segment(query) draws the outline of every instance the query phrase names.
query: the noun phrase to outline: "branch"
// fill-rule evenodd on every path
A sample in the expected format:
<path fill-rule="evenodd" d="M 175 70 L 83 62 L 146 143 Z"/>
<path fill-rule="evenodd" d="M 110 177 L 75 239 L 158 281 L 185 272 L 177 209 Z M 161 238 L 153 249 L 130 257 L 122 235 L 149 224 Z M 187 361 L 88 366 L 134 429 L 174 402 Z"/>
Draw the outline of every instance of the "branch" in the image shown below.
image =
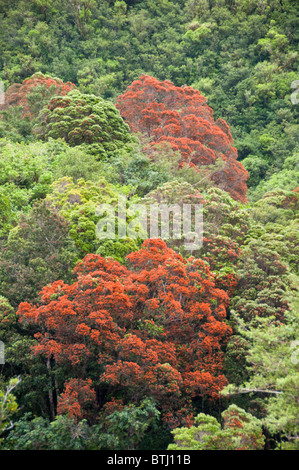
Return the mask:
<path fill-rule="evenodd" d="M 231 395 L 239 394 L 254 393 L 258 393 L 277 394 L 282 394 L 285 392 L 281 391 L 272 390 L 256 389 L 237 389 L 231 392 L 226 393 L 224 394 L 228 396 Z"/>

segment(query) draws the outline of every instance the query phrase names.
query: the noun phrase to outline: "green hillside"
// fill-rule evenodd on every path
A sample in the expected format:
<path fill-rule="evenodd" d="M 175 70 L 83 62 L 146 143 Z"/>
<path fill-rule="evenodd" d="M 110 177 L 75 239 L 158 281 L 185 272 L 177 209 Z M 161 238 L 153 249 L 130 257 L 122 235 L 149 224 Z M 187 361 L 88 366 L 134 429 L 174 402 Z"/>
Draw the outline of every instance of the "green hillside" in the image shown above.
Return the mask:
<path fill-rule="evenodd" d="M 298 270 L 299 138 L 298 6 L 296 0 L 0 0 L 0 450 L 76 450 L 145 451 L 248 450 L 298 450 Z"/>

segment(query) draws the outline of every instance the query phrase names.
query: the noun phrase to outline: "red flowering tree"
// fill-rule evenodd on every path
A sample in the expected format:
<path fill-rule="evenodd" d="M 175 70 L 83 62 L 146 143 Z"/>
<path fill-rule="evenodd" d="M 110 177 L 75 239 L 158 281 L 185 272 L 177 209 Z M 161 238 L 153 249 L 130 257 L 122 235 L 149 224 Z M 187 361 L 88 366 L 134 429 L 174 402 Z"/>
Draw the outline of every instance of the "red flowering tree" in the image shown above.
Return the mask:
<path fill-rule="evenodd" d="M 168 80 L 161 82 L 154 78 L 143 74 L 139 80 L 134 81 L 127 89 L 123 95 L 119 96 L 116 105 L 132 132 L 144 134 L 150 142 L 146 150 L 152 156 L 162 143 L 169 143 L 174 150 L 178 150 L 181 154 L 181 165 L 188 164 L 200 169 L 204 165 L 212 165 L 219 159 L 223 161 L 223 167 L 216 170 L 212 177 L 217 186 L 229 192 L 234 199 L 246 202 L 246 194 L 247 190 L 246 181 L 249 176 L 241 163 L 237 161 L 237 151 L 233 144 L 233 140 L 227 124 L 223 119 L 214 120 L 213 111 L 207 104 L 206 98 L 198 91 L 189 86 L 177 87 Z"/>
<path fill-rule="evenodd" d="M 40 73 L 36 73 L 19 84 L 14 84 L 9 87 L 8 88 L 5 93 L 5 103 L 0 108 L 0 109 L 8 109 L 12 106 L 20 106 L 22 109 L 22 117 L 28 116 L 31 119 L 36 117 L 47 101 L 55 95 L 64 96 L 76 87 L 74 84 L 70 82 L 65 83 L 60 79 L 51 77 L 51 76 Z"/>
<path fill-rule="evenodd" d="M 59 399 L 57 408 L 58 414 L 68 414 L 72 418 L 76 420 L 80 420 L 84 417 L 88 416 L 88 410 L 93 410 L 94 406 L 96 400 L 95 391 L 92 387 L 92 383 L 91 379 L 84 380 L 78 379 L 71 379 L 65 384 L 65 388 Z"/>
<path fill-rule="evenodd" d="M 88 255 L 74 268 L 78 280 L 70 285 L 58 281 L 42 289 L 40 305 L 21 303 L 18 310 L 21 321 L 33 323 L 38 330 L 35 336 L 37 342 L 33 352 L 62 367 L 69 379 L 85 381 L 91 379 L 98 398 L 97 407 L 119 399 L 124 403 L 140 403 L 145 396 L 155 399 L 166 419 L 171 423 L 172 415 L 176 419 L 174 424 L 190 422 L 194 410 L 191 402 L 196 398 L 216 399 L 219 392 L 227 382 L 222 372 L 223 347 L 232 332 L 225 321 L 229 298 L 225 292 L 215 287 L 214 278 L 205 262 L 192 258 L 185 260 L 159 239 L 145 241 L 141 249 L 128 255 L 128 268 L 111 259 L 105 259 L 98 255 Z M 67 412 L 69 403 L 71 413 L 82 417 L 85 404 L 80 401 L 80 389 L 88 385 L 88 405 L 92 404 L 92 388 L 89 382 L 80 382 L 76 390 L 73 386 L 77 382 L 67 381 L 64 392 L 58 400 L 60 411 Z"/>

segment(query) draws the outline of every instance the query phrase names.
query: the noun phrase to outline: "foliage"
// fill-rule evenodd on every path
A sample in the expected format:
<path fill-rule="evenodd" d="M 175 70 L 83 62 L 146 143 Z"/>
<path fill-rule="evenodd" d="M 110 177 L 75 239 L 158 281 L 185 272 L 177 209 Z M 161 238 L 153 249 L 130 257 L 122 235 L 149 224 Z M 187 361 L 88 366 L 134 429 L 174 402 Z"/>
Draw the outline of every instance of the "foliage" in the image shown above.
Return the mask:
<path fill-rule="evenodd" d="M 0 189 L 0 238 L 7 234 L 7 233 L 11 227 L 12 219 L 13 221 L 13 214 L 11 206 L 11 202 L 5 193 L 5 192 L 1 186 Z"/>
<path fill-rule="evenodd" d="M 211 179 L 232 195 L 235 199 L 246 202 L 246 193 L 247 189 L 246 182 L 248 176 L 246 171 L 237 160 L 237 151 L 233 145 L 233 140 L 227 123 L 221 119 L 214 121 L 212 109 L 207 106 L 206 99 L 200 92 L 190 87 L 176 87 L 169 81 L 161 82 L 150 76 L 142 75 L 139 80 L 134 81 L 127 89 L 123 95 L 119 96 L 116 104 L 122 116 L 129 125 L 132 132 L 140 132 L 150 139 L 148 150 L 149 154 L 154 153 L 157 144 L 169 143 L 174 150 L 181 153 L 179 164 L 198 167 L 214 164 L 217 158 L 221 158 L 225 163 L 224 168 L 213 173 Z"/>
<path fill-rule="evenodd" d="M 193 427 L 187 428 L 179 428 L 172 431 L 174 436 L 175 444 L 170 444 L 167 450 L 260 450 L 263 448 L 264 440 L 262 433 L 262 424 L 255 417 L 241 409 L 235 405 L 230 405 L 229 408 L 222 413 L 223 428 L 214 417 L 202 413 L 196 416 Z"/>
<path fill-rule="evenodd" d="M 265 431 L 267 448 L 283 448 L 293 449 L 297 448 L 298 421 L 296 417 L 298 377 L 296 354 L 297 319 L 298 305 L 294 299 L 298 296 L 298 287 L 297 264 L 294 260 L 294 242 L 296 238 L 294 231 L 297 222 L 298 202 L 297 192 L 278 190 L 266 194 L 253 206 L 250 230 L 248 231 L 243 250 L 237 265 L 236 274 L 238 282 L 234 295 L 231 299 L 230 316 L 234 333 L 228 346 L 225 364 L 225 372 L 231 383 L 227 389 L 228 395 L 238 400 L 243 396 L 247 406 L 254 410 L 262 421 Z"/>
<path fill-rule="evenodd" d="M 72 178 L 65 177 L 57 180 L 53 184 L 53 191 L 47 198 L 57 209 L 60 213 L 70 224 L 69 234 L 73 239 L 81 258 L 88 253 L 96 253 L 106 256 L 111 256 L 119 261 L 124 261 L 127 254 L 141 246 L 139 241 L 127 237 L 120 241 L 117 237 L 118 232 L 112 239 L 98 237 L 98 225 L 106 212 L 100 210 L 101 205 L 106 205 L 113 209 L 118 203 L 118 194 L 115 187 L 108 183 L 102 176 L 95 181 L 86 181 L 80 178 L 75 184 Z"/>
<path fill-rule="evenodd" d="M 98 158 L 109 156 L 115 151 L 121 148 L 126 144 L 134 141 L 129 132 L 128 126 L 123 121 L 113 104 L 94 95 L 81 94 L 78 90 L 74 90 L 66 95 L 52 98 L 49 103 L 41 112 L 39 118 L 39 124 L 36 125 L 34 130 L 39 138 L 46 139 L 50 137 L 55 139 L 59 138 L 63 139 L 71 146 L 85 145 L 90 153 L 96 154 Z"/>
<path fill-rule="evenodd" d="M 144 399 L 139 406 L 131 405 L 120 407 L 120 410 L 116 410 L 107 416 L 102 425 L 99 426 L 99 444 L 102 449 L 117 450 L 136 450 L 143 438 L 148 428 L 157 428 L 157 422 L 160 414 L 151 399 Z"/>
<path fill-rule="evenodd" d="M 254 329 L 248 329 L 244 323 L 239 323 L 239 329 L 243 337 L 247 339 L 249 346 L 247 353 L 247 368 L 249 372 L 249 380 L 242 381 L 237 388 L 231 385 L 223 392 L 233 395 L 240 393 L 249 393 L 265 396 L 260 405 L 262 412 L 262 425 L 273 435 L 280 435 L 278 446 L 283 449 L 298 449 L 297 437 L 298 433 L 298 415 L 297 411 L 298 405 L 298 340 L 298 302 L 294 298 L 291 304 L 293 310 L 286 314 L 286 323 L 275 322 L 273 318 L 260 319 Z"/>
<path fill-rule="evenodd" d="M 57 279 L 71 280 L 71 273 L 78 256 L 73 242 L 68 233 L 68 225 L 66 220 L 52 207 L 45 200 L 33 206 L 32 211 L 27 215 L 22 217 L 18 226 L 11 230 L 7 242 L 2 245 L 0 256 L 0 292 L 7 297 L 13 306 L 17 306 L 21 301 L 28 300 L 32 301 L 36 298 L 42 286 Z M 19 289 L 22 284 L 22 290 Z"/>
<path fill-rule="evenodd" d="M 76 85 L 69 82 L 65 83 L 60 79 L 38 73 L 36 73 L 30 77 L 26 79 L 20 84 L 15 83 L 7 88 L 4 97 L 4 104 L 0 105 L 1 116 L 4 122 L 6 127 L 2 132 L 6 136 L 9 130 L 9 136 L 16 140 L 22 140 L 22 136 L 28 139 L 32 138 L 32 128 L 41 109 L 54 95 L 58 95 L 63 96 L 70 92 Z M 15 118 L 17 115 L 17 121 Z"/>
<path fill-rule="evenodd" d="M 27 116 L 31 119 L 36 118 L 43 105 L 55 95 L 63 96 L 69 93 L 75 86 L 75 85 L 69 82 L 65 83 L 60 79 L 52 77 L 41 73 L 37 73 L 26 79 L 20 84 L 13 84 L 6 90 L 2 109 L 8 109 L 12 106 L 22 107 L 22 118 Z"/>
<path fill-rule="evenodd" d="M 11 379 L 4 389 L 0 389 L 0 436 L 12 426 L 11 416 L 17 411 L 18 407 L 15 397 L 12 393 L 13 389 L 17 386 L 20 380 L 19 378 Z M 0 441 L 1 443 L 1 438 Z"/>
<path fill-rule="evenodd" d="M 145 399 L 139 407 L 132 405 L 123 407 L 121 411 L 115 411 L 108 415 L 102 424 L 90 425 L 87 420 L 77 420 L 65 415 L 59 415 L 52 421 L 46 418 L 40 417 L 34 417 L 29 413 L 25 414 L 20 420 L 16 421 L 13 428 L 8 437 L 4 442 L 4 449 L 23 450 L 85 450 L 130 449 L 135 450 L 141 440 L 158 417 L 159 413 L 153 404 L 149 399 Z"/>
<path fill-rule="evenodd" d="M 15 423 L 14 429 L 10 432 L 9 436 L 6 440 L 4 450 L 14 450 L 92 450 L 96 449 L 96 440 L 94 431 L 84 419 L 78 423 L 66 416 L 57 416 L 51 423 L 48 418 L 38 417 L 33 417 L 28 413 Z"/>
<path fill-rule="evenodd" d="M 215 277 L 216 286 L 226 291 L 231 297 L 234 293 L 237 285 L 236 273 L 236 266 L 241 253 L 242 246 L 249 228 L 249 214 L 247 209 L 233 199 L 228 193 L 217 188 L 210 188 L 202 194 L 197 191 L 196 186 L 185 182 L 171 181 L 148 193 L 142 201 L 146 204 L 156 204 L 157 210 L 163 211 L 163 205 L 167 204 L 174 212 L 170 212 L 169 223 L 167 220 L 165 225 L 169 225 L 170 236 L 166 241 L 167 245 L 177 250 L 185 257 L 192 255 L 200 258 L 208 263 Z M 191 251 L 185 246 L 189 236 L 183 233 L 179 240 L 172 232 L 176 206 L 180 208 L 180 219 L 184 205 L 189 204 L 192 208 L 202 204 L 203 212 L 203 225 L 201 229 L 202 241 L 200 247 Z"/>
<path fill-rule="evenodd" d="M 251 194 L 251 201 L 257 201 L 262 198 L 264 194 L 274 191 L 279 189 L 288 191 L 292 191 L 298 186 L 299 176 L 298 164 L 299 158 L 298 151 L 291 156 L 285 159 L 281 170 L 276 173 L 272 174 L 268 179 L 264 180 L 260 178 L 256 180 L 256 186 L 254 190 Z M 252 163 L 257 164 L 256 159 L 254 159 Z"/>
<path fill-rule="evenodd" d="M 186 84 L 204 93 L 217 118 L 221 118 L 228 122 L 241 160 L 253 157 L 261 169 L 260 175 L 253 178 L 253 186 L 263 178 L 266 165 L 267 178 L 281 169 L 285 159 L 292 155 L 296 144 L 298 106 L 292 104 L 290 97 L 293 91 L 290 85 L 297 79 L 298 63 L 297 42 L 297 16 L 296 3 L 292 0 L 265 0 L 259 3 L 247 0 L 227 1 L 159 0 L 155 3 L 151 0 L 123 2 L 116 2 L 108 0 L 32 1 L 16 0 L 9 5 L 2 0 L 0 10 L 2 28 L 0 39 L 0 77 L 8 87 L 40 72 L 76 84 L 81 92 L 113 99 L 142 74 L 153 76 L 160 80 L 171 80 L 178 88 Z M 27 127 L 30 123 L 23 121 L 22 126 Z M 26 135 L 24 127 L 21 132 Z"/>
<path fill-rule="evenodd" d="M 82 150 L 71 148 L 65 143 L 59 140 L 53 140 L 43 143 L 39 142 L 29 143 L 15 143 L 3 138 L 0 142 L 0 168 L 1 202 L 3 209 L 1 212 L 1 218 L 5 214 L 7 229 L 17 223 L 21 212 L 28 212 L 36 200 L 43 199 L 52 191 L 52 182 L 63 177 L 72 177 L 75 183 L 78 179 L 96 180 L 102 173 L 102 169 L 100 163 L 96 161 L 95 157 L 88 154 Z M 11 219 L 10 226 L 7 222 Z"/>
<path fill-rule="evenodd" d="M 5 346 L 5 364 L 1 364 L 0 403 L 1 449 L 113 450 L 172 449 L 298 449 L 298 441 L 298 197 L 298 43 L 296 2 L 292 0 L 129 0 L 13 0 L 0 0 L 0 338 Z M 135 204 L 176 206 L 203 204 L 203 244 L 199 250 L 187 250 L 182 239 L 151 239 L 141 230 Z M 126 197 L 127 220 L 116 217 L 114 226 L 107 214 L 116 213 Z M 111 227 L 115 229 L 116 238 L 104 238 Z"/>
<path fill-rule="evenodd" d="M 54 359 L 56 363 L 69 370 L 68 375 L 83 380 L 93 378 L 106 396 L 106 402 L 116 397 L 135 403 L 145 395 L 153 396 L 168 420 L 172 420 L 170 410 L 180 410 L 188 398 L 190 404 L 187 410 L 192 413 L 191 399 L 198 396 L 216 399 L 220 390 L 227 382 L 221 371 L 222 356 L 221 347 L 229 338 L 230 330 L 225 320 L 228 297 L 224 292 L 216 288 L 208 266 L 200 260 L 192 259 L 186 261 L 169 248 L 160 240 L 147 240 L 138 252 L 131 253 L 128 257 L 131 267 L 127 268 L 112 260 L 106 260 L 98 255 L 88 255 L 75 269 L 78 280 L 70 285 L 57 281 L 42 290 L 40 305 L 21 303 L 18 310 L 21 321 L 39 325 L 39 331 L 35 336 L 38 342 L 34 348 L 35 354 Z M 72 406 L 80 406 L 80 399 L 72 399 Z"/>

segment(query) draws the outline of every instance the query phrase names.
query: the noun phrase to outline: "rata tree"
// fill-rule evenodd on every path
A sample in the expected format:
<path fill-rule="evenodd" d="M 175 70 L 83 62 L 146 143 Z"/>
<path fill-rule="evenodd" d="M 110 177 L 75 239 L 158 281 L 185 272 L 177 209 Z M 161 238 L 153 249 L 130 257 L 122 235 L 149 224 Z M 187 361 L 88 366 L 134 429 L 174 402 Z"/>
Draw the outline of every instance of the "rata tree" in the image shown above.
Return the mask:
<path fill-rule="evenodd" d="M 101 97 L 81 93 L 77 90 L 73 90 L 65 96 L 52 97 L 48 105 L 44 107 L 39 116 L 39 121 L 35 127 L 34 131 L 39 138 L 46 139 L 51 137 L 55 139 L 62 138 L 71 146 L 77 146 L 85 144 L 90 152 L 100 157 L 110 156 L 114 152 L 122 148 L 127 144 L 135 142 L 129 131 L 129 127 L 124 122 L 119 112 L 111 102 L 103 100 Z"/>
<path fill-rule="evenodd" d="M 24 141 L 24 139 L 32 140 L 32 130 L 35 124 L 38 115 L 40 111 L 54 95 L 64 96 L 76 87 L 74 84 L 69 82 L 65 83 L 60 79 L 39 73 L 35 73 L 34 75 L 26 79 L 21 83 L 16 83 L 12 85 L 6 90 L 4 103 L 0 107 L 0 135 L 14 141 Z"/>
<path fill-rule="evenodd" d="M 193 166 L 199 170 L 208 165 L 213 165 L 220 159 L 223 163 L 222 169 L 216 166 L 212 179 L 217 186 L 229 192 L 233 198 L 246 203 L 247 182 L 248 174 L 241 163 L 237 161 L 237 151 L 233 144 L 233 139 L 226 122 L 221 119 L 214 120 L 213 111 L 207 104 L 207 100 L 199 91 L 187 86 L 177 87 L 171 82 L 167 80 L 161 82 L 154 78 L 143 74 L 139 79 L 134 81 L 127 89 L 123 95 L 119 96 L 116 105 L 125 121 L 129 125 L 132 132 L 141 134 L 149 142 L 146 146 L 147 151 L 151 156 L 158 152 L 161 144 L 170 144 L 173 149 L 180 152 L 181 156 L 180 165 Z"/>
<path fill-rule="evenodd" d="M 225 292 L 215 287 L 214 277 L 205 262 L 192 258 L 185 260 L 171 249 L 160 239 L 145 241 L 141 249 L 127 256 L 129 267 L 123 266 L 113 259 L 106 259 L 98 255 L 87 255 L 75 268 L 76 281 L 70 285 L 58 280 L 42 289 L 40 304 L 21 303 L 17 313 L 21 323 L 34 324 L 36 344 L 32 351 L 55 369 L 57 386 L 52 389 L 54 403 L 58 396 L 59 410 L 67 414 L 69 405 L 73 416 L 83 417 L 93 409 L 94 416 L 103 405 L 119 400 L 125 405 L 129 403 L 138 405 L 146 397 L 151 397 L 156 403 L 166 422 L 179 425 L 191 420 L 195 404 L 202 400 L 217 400 L 219 392 L 227 382 L 222 372 L 223 353 L 222 349 L 230 334 L 230 329 L 226 322 L 226 310 L 229 299 Z M 90 399 L 87 410 L 81 390 L 88 387 Z M 96 391 L 96 403 L 92 398 L 92 390 Z"/>
<path fill-rule="evenodd" d="M 76 87 L 73 83 L 69 82 L 64 83 L 61 79 L 52 77 L 41 73 L 36 73 L 30 77 L 25 79 L 21 84 L 14 84 L 6 89 L 4 103 L 0 108 L 6 110 L 13 106 L 14 107 L 22 107 L 22 116 L 23 118 L 27 116 L 31 119 L 36 118 L 39 112 L 46 103 L 55 95 L 64 96 Z"/>

